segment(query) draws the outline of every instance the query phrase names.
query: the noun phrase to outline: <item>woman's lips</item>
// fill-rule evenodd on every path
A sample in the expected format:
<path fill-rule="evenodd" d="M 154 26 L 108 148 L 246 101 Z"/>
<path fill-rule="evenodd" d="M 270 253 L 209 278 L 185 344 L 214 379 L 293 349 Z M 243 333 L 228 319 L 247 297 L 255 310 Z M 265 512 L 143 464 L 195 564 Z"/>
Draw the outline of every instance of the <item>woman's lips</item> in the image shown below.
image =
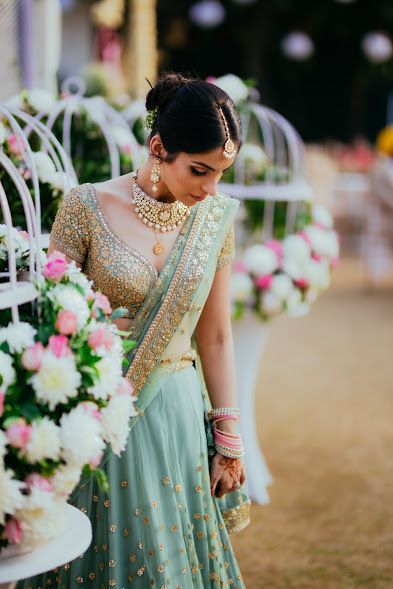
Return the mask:
<path fill-rule="evenodd" d="M 193 199 L 197 201 L 201 201 L 205 199 L 207 195 L 203 196 L 200 196 L 190 195 Z"/>

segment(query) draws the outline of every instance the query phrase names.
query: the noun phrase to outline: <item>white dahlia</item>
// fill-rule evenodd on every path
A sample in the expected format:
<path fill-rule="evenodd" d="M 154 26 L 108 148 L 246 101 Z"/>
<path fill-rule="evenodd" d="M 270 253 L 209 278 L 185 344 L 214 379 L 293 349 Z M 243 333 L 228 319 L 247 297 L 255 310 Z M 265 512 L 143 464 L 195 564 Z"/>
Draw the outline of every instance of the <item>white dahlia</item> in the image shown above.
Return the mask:
<path fill-rule="evenodd" d="M 48 350 L 43 356 L 40 369 L 31 377 L 30 382 L 40 403 L 47 403 L 51 411 L 60 403 L 66 403 L 69 398 L 75 397 L 78 393 L 78 389 L 81 383 L 81 376 L 76 367 L 74 355 L 70 355 L 57 357 Z"/>
<path fill-rule="evenodd" d="M 44 182 L 48 182 L 48 179 L 56 173 L 56 168 L 52 160 L 48 154 L 42 151 L 32 153 L 34 163 L 40 180 Z"/>
<path fill-rule="evenodd" d="M 29 323 L 23 322 L 17 323 L 9 323 L 7 327 L 0 329 L 0 343 L 6 341 L 8 344 L 11 352 L 21 353 L 25 349 L 32 346 L 34 343 L 34 338 L 36 331 Z"/>
<path fill-rule="evenodd" d="M 15 380 L 16 375 L 15 370 L 12 363 L 12 357 L 0 350 L 0 385 L 2 390 L 5 391 Z"/>
<path fill-rule="evenodd" d="M 265 170 L 268 163 L 268 159 L 266 154 L 264 150 L 258 145 L 250 143 L 247 143 L 241 146 L 238 156 L 238 159 L 249 172 L 255 175 L 257 175 L 261 173 Z"/>
<path fill-rule="evenodd" d="M 253 282 L 249 275 L 241 273 L 233 273 L 231 277 L 230 289 L 231 293 L 231 299 L 236 302 L 245 303 L 249 299 L 252 294 L 253 290 Z"/>
<path fill-rule="evenodd" d="M 67 497 L 70 495 L 77 484 L 81 476 L 81 468 L 77 466 L 71 465 L 61 465 L 56 471 L 54 475 L 51 479 L 55 494 L 61 497 Z"/>
<path fill-rule="evenodd" d="M 261 244 L 255 244 L 245 250 L 242 260 L 248 271 L 256 275 L 265 275 L 273 273 L 277 268 L 277 257 L 273 250 Z"/>
<path fill-rule="evenodd" d="M 283 306 L 282 302 L 273 292 L 267 291 L 262 294 L 261 303 L 261 310 L 268 316 L 273 316 L 278 314 L 282 312 Z"/>
<path fill-rule="evenodd" d="M 90 316 L 90 311 L 87 302 L 74 286 L 70 285 L 58 284 L 48 292 L 48 297 L 56 306 L 73 312 L 77 317 L 78 329 L 82 329 L 86 324 Z"/>
<path fill-rule="evenodd" d="M 337 237 L 335 232 L 325 230 L 315 226 L 309 226 L 304 230 L 308 237 L 313 251 L 320 256 L 330 258 L 334 258 L 338 257 L 339 251 L 339 246 Z"/>
<path fill-rule="evenodd" d="M 105 444 L 102 437 L 103 431 L 100 420 L 95 417 L 90 415 L 83 406 L 79 406 L 71 410 L 70 414 L 64 414 L 60 421 L 62 453 L 66 462 L 73 466 L 80 467 L 94 461 L 99 457 L 105 448 Z"/>
<path fill-rule="evenodd" d="M 270 288 L 269 290 L 280 300 L 285 300 L 289 295 L 293 288 L 294 288 L 292 280 L 285 274 L 280 273 L 280 274 L 273 276 Z"/>
<path fill-rule="evenodd" d="M 329 265 L 326 261 L 322 261 L 318 262 L 311 259 L 307 267 L 307 278 L 310 284 L 311 288 L 319 291 L 327 289 L 330 285 L 331 277 Z"/>
<path fill-rule="evenodd" d="M 133 398 L 128 395 L 114 395 L 109 401 L 106 407 L 101 410 L 102 420 L 102 424 L 104 432 L 104 438 L 110 445 L 113 452 L 118 456 L 124 451 L 127 442 L 129 431 L 129 421 L 130 417 L 136 415 Z"/>
<path fill-rule="evenodd" d="M 48 417 L 43 417 L 42 419 L 33 421 L 31 435 L 29 441 L 22 451 L 27 461 L 33 464 L 45 459 L 59 460 L 60 456 L 60 428 Z"/>
<path fill-rule="evenodd" d="M 282 243 L 283 249 L 284 260 L 293 260 L 299 263 L 303 262 L 310 258 L 311 252 L 310 247 L 303 238 L 297 235 L 290 235 L 285 237 Z"/>
<path fill-rule="evenodd" d="M 64 529 L 66 524 L 65 515 L 65 509 L 66 503 L 62 500 L 50 501 L 43 507 L 35 506 L 29 502 L 27 497 L 26 506 L 15 513 L 15 516 L 21 523 L 23 535 L 23 545 L 34 547 L 46 543 L 51 539 L 59 535 Z"/>
<path fill-rule="evenodd" d="M 14 472 L 11 470 L 0 467 L 0 525 L 4 525 L 5 521 L 5 514 L 13 515 L 17 509 L 19 509 L 24 505 L 25 497 L 21 492 L 25 487 L 24 483 L 13 478 Z"/>
<path fill-rule="evenodd" d="M 92 284 L 93 286 L 93 281 L 89 280 L 85 274 L 77 267 L 76 263 L 72 260 L 68 266 L 67 275 L 70 281 L 74 284 L 76 284 L 81 287 L 84 291 L 86 296 L 93 295 Z"/>
<path fill-rule="evenodd" d="M 47 175 L 46 181 L 53 189 L 64 192 L 65 186 L 65 173 L 56 171 L 48 176 Z"/>
<path fill-rule="evenodd" d="M 98 379 L 93 386 L 88 389 L 88 392 L 93 395 L 95 399 L 106 399 L 117 389 L 121 382 L 122 376 L 122 361 L 120 356 L 116 357 L 111 354 L 104 357 L 95 364 L 98 371 Z"/>

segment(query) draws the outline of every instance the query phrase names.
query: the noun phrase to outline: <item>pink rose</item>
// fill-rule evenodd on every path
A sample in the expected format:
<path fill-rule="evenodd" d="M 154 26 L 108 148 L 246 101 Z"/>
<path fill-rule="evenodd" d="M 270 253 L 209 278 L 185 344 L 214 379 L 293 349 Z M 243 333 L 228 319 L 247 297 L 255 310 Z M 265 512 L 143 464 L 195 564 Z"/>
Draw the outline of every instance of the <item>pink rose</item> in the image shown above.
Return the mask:
<path fill-rule="evenodd" d="M 130 156 L 132 156 L 132 148 L 130 144 L 127 144 L 122 146 L 120 151 L 124 154 Z"/>
<path fill-rule="evenodd" d="M 53 486 L 51 482 L 48 478 L 44 477 L 37 473 L 32 473 L 24 480 L 30 492 L 34 486 L 43 492 L 53 492 Z"/>
<path fill-rule="evenodd" d="M 55 327 L 59 332 L 60 334 L 65 335 L 71 335 L 77 332 L 78 327 L 77 322 L 77 316 L 71 311 L 63 309 L 59 312 L 55 323 Z"/>
<path fill-rule="evenodd" d="M 320 262 L 322 258 L 320 255 L 314 252 L 313 252 L 311 257 L 312 257 L 313 260 L 317 262 Z"/>
<path fill-rule="evenodd" d="M 113 344 L 114 338 L 113 340 L 113 335 L 109 330 L 104 327 L 102 327 L 94 330 L 89 336 L 88 340 L 88 344 L 92 349 L 96 351 L 97 349 L 102 347 L 106 350 L 110 350 Z"/>
<path fill-rule="evenodd" d="M 10 134 L 7 139 L 8 146 L 11 153 L 19 157 L 21 157 L 26 149 L 25 143 L 24 142 L 22 138 L 14 134 Z"/>
<path fill-rule="evenodd" d="M 101 451 L 99 454 L 90 460 L 89 464 L 90 468 L 94 469 L 98 467 L 100 464 L 102 460 L 103 454 Z"/>
<path fill-rule="evenodd" d="M 271 239 L 264 243 L 264 245 L 273 251 L 276 255 L 278 263 L 280 264 L 282 260 L 283 254 L 283 249 L 282 244 L 279 240 Z"/>
<path fill-rule="evenodd" d="M 10 543 L 14 544 L 18 544 L 22 541 L 23 535 L 21 524 L 18 519 L 14 518 L 15 519 L 8 520 L 5 525 L 5 533 L 6 537 Z"/>
<path fill-rule="evenodd" d="M 99 421 L 101 420 L 101 414 L 97 405 L 94 403 L 90 401 L 84 401 L 79 404 L 89 416 Z"/>
<path fill-rule="evenodd" d="M 23 352 L 21 360 L 23 367 L 27 370 L 32 370 L 36 371 L 40 369 L 44 352 L 44 348 L 41 342 L 36 342 L 34 345 L 28 348 Z"/>
<path fill-rule="evenodd" d="M 49 338 L 48 345 L 48 349 L 58 358 L 69 355 L 72 352 L 68 344 L 68 338 L 63 335 L 54 335 Z"/>
<path fill-rule="evenodd" d="M 47 261 L 42 271 L 43 274 L 47 279 L 55 281 L 61 280 L 67 271 L 68 269 L 68 263 L 65 256 L 62 252 L 55 251 L 47 257 Z"/>
<path fill-rule="evenodd" d="M 233 269 L 235 272 L 247 274 L 247 268 L 243 261 L 241 260 L 235 260 L 233 264 Z"/>
<path fill-rule="evenodd" d="M 267 275 L 263 275 L 259 276 L 255 279 L 255 285 L 260 289 L 269 289 L 271 285 L 272 279 L 272 275 L 268 274 Z"/>
<path fill-rule="evenodd" d="M 299 231 L 297 235 L 303 239 L 307 244 L 311 245 L 311 243 L 309 237 L 306 233 L 305 231 Z"/>
<path fill-rule="evenodd" d="M 117 389 L 116 392 L 117 395 L 128 395 L 133 396 L 134 392 L 134 388 L 132 387 L 131 383 L 127 378 L 123 378 L 121 383 Z"/>
<path fill-rule="evenodd" d="M 0 418 L 3 414 L 4 410 L 4 402 L 5 394 L 4 392 L 0 392 Z"/>
<path fill-rule="evenodd" d="M 6 434 L 9 443 L 11 447 L 18 448 L 24 448 L 27 444 L 31 436 L 32 427 L 26 423 L 25 419 L 20 418 L 9 426 L 6 430 Z"/>
<path fill-rule="evenodd" d="M 103 294 L 99 292 L 95 292 L 94 295 L 93 311 L 98 310 L 96 309 L 101 309 L 105 315 L 108 315 L 112 313 L 112 311 L 108 298 Z"/>
<path fill-rule="evenodd" d="M 301 278 L 293 281 L 298 288 L 303 290 L 308 288 L 309 287 L 309 283 L 308 282 L 305 278 Z"/>

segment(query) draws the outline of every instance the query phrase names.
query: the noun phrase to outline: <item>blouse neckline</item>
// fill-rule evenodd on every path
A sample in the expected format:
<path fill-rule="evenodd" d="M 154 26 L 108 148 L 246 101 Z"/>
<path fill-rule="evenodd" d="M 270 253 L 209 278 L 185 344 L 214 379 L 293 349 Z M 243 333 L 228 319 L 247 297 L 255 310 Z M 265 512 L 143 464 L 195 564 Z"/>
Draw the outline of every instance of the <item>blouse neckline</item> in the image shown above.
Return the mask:
<path fill-rule="evenodd" d="M 154 282 L 160 277 L 164 270 L 170 262 L 176 250 L 183 233 L 186 224 L 190 222 L 192 215 L 189 215 L 185 221 L 172 247 L 171 252 L 160 271 L 139 251 L 125 242 L 121 237 L 116 234 L 107 221 L 102 209 L 97 189 L 91 182 L 89 185 L 94 202 L 97 216 L 102 226 L 110 238 L 111 238 L 130 253 L 134 257 L 144 264 L 152 278 L 153 282 Z"/>

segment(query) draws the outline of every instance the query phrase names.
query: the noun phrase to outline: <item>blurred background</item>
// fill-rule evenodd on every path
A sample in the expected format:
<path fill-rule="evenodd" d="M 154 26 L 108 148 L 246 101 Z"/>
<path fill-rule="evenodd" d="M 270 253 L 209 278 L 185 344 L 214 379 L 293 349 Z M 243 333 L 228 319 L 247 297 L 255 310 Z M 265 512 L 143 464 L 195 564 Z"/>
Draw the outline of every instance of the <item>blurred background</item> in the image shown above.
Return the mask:
<path fill-rule="evenodd" d="M 269 488 L 270 504 L 253 506 L 253 523 L 233 539 L 247 587 L 312 589 L 393 588 L 393 512 L 393 361 L 393 1 L 387 0 L 0 0 L 0 101 L 6 102 L 25 89 L 67 93 L 73 79 L 79 88 L 83 79 L 87 96 L 102 95 L 117 110 L 142 98 L 161 70 L 173 69 L 211 79 L 233 73 L 247 85 L 251 101 L 273 109 L 290 122 L 305 143 L 306 175 L 314 200 L 329 209 L 339 236 L 341 255 L 329 291 L 314 305 L 311 313 L 296 320 L 282 315 L 272 321 L 266 346 L 259 362 L 256 389 L 256 418 L 259 440 L 274 479 Z"/>

